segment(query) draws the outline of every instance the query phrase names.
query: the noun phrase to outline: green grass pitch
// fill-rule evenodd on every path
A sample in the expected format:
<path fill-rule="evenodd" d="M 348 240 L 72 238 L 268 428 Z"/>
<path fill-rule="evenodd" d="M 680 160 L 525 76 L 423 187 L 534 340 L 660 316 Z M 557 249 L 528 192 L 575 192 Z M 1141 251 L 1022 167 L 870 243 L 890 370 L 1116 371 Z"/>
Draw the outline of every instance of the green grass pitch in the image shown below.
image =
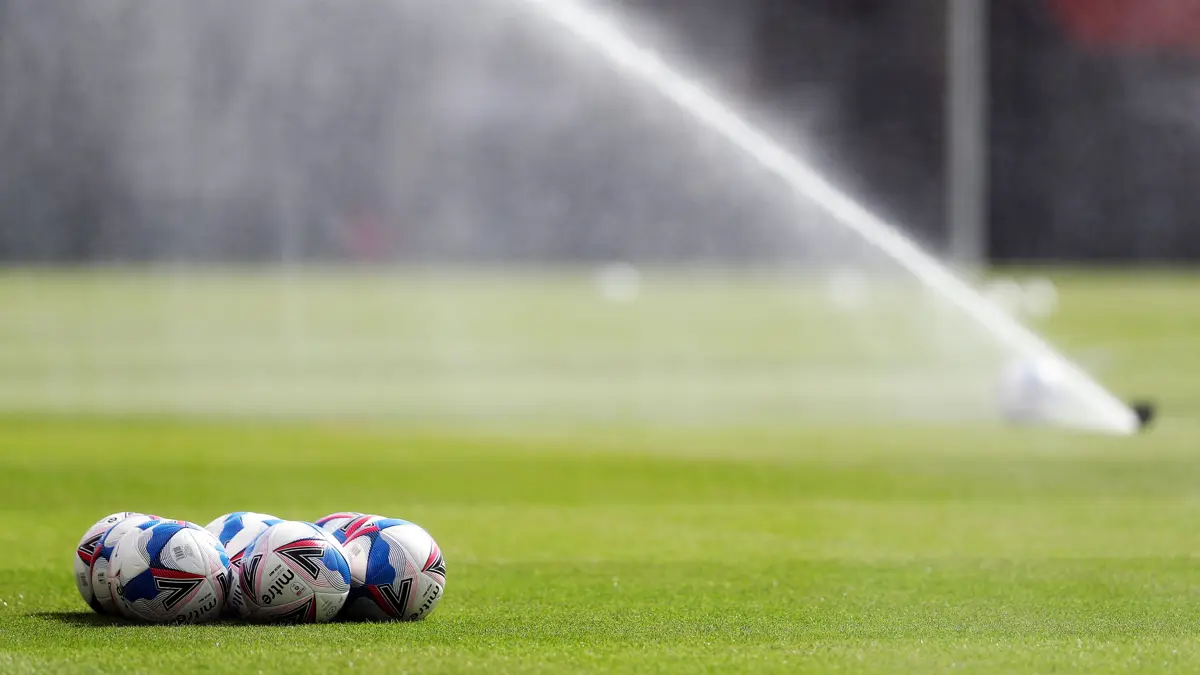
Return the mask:
<path fill-rule="evenodd" d="M 1006 430 L 959 425 L 756 424 L 677 428 L 629 425 L 537 428 L 461 427 L 404 421 L 205 419 L 173 416 L 23 411 L 0 417 L 0 673 L 97 672 L 538 672 L 1087 673 L 1200 672 L 1200 423 L 1200 278 L 1176 274 L 1057 274 L 1064 310 L 1041 326 L 1072 353 L 1107 353 L 1106 382 L 1123 395 L 1152 394 L 1164 406 L 1160 427 L 1140 438 L 1118 439 L 1040 430 Z M 415 624 L 252 626 L 229 623 L 174 628 L 113 622 L 90 613 L 73 588 L 70 561 L 78 536 L 98 517 L 126 508 L 203 522 L 229 510 L 256 510 L 302 520 L 345 509 L 383 513 L 421 522 L 438 538 L 450 566 L 446 598 L 431 619 Z M 25 363 L 10 351 L 0 362 L 8 408 L 18 408 L 12 383 Z M 12 301 L 12 279 L 0 281 L 0 309 Z M 24 298 L 38 297 L 37 283 L 22 279 Z"/>

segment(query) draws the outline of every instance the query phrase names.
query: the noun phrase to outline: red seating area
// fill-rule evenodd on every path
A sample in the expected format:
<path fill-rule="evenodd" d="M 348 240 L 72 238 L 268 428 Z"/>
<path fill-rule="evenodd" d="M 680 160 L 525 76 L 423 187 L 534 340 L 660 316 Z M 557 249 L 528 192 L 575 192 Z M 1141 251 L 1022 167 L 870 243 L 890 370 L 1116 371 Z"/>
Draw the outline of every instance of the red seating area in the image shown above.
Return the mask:
<path fill-rule="evenodd" d="M 1200 0 L 1049 0 L 1056 14 L 1062 21 L 1072 39 L 1091 48 L 1128 51 L 1182 52 L 1200 56 Z"/>

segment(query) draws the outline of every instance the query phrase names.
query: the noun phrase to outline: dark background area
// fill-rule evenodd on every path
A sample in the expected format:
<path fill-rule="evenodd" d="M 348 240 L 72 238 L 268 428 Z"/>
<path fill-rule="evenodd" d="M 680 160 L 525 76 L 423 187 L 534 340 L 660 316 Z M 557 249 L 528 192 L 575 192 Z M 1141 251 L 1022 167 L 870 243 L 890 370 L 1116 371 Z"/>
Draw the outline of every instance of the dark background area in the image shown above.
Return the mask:
<path fill-rule="evenodd" d="M 994 260 L 1177 261 L 1200 258 L 1200 228 L 1195 225 L 1200 189 L 1200 24 L 1189 0 L 1143 3 L 1127 0 L 1006 0 L 990 4 L 990 258 Z M 931 243 L 944 241 L 945 0 L 625 0 L 628 4 L 669 25 L 704 68 L 771 116 L 818 139 L 852 189 Z M 89 26 L 73 17 L 72 1 L 0 0 L 0 259 L 22 261 L 154 259 L 160 254 L 147 244 L 154 222 L 179 205 L 133 204 L 111 163 L 111 132 L 88 115 L 87 82 L 64 77 L 44 41 L 61 40 L 64 52 L 87 42 Z M 315 172 L 331 182 L 378 149 L 343 146 L 325 154 Z M 36 100 L 23 98 L 10 81 L 39 68 L 54 72 L 57 84 Z M 220 219 L 265 224 L 270 209 L 251 198 L 221 210 Z M 239 251 L 269 251 L 269 235 L 250 226 L 239 229 L 230 247 Z M 2 18 L 19 2 L 27 20 L 35 3 L 37 21 L 22 21 L 20 35 Z M 211 58 L 232 72 L 240 69 L 236 53 L 213 48 Z M 371 125 L 369 99 L 357 94 L 364 117 L 347 116 L 343 124 Z M 371 22 L 365 10 L 329 20 Z M 370 61 L 366 51 L 346 57 Z M 301 252 L 320 259 L 328 251 Z"/>
<path fill-rule="evenodd" d="M 995 260 L 1188 260 L 1200 257 L 1200 190 L 1200 62 L 1196 61 L 1200 3 L 1097 0 L 1007 0 L 990 3 L 990 257 Z M 756 42 L 756 67 L 765 96 L 786 102 L 787 92 L 815 84 L 835 90 L 843 111 L 832 134 L 855 168 L 860 190 L 936 240 L 942 226 L 945 24 L 943 2 L 889 2 L 885 0 L 763 0 Z M 827 78 L 829 72 L 850 72 L 849 76 Z"/>

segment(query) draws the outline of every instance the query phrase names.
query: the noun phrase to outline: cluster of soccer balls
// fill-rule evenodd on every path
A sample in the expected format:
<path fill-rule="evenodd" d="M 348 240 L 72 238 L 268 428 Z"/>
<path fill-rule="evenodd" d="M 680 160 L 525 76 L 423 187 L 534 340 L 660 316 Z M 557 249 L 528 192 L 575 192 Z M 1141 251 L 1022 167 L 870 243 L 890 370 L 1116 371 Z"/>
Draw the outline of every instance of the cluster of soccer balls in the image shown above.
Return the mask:
<path fill-rule="evenodd" d="M 418 620 L 432 613 L 443 595 L 447 569 L 438 545 L 424 529 L 408 521 L 352 512 L 335 513 L 311 523 L 284 520 L 260 513 L 236 512 L 221 516 L 204 527 L 191 523 L 124 511 L 106 517 L 88 529 L 79 544 L 74 560 L 75 581 L 85 602 L 99 613 L 153 622 L 191 623 L 212 620 L 224 615 L 265 622 L 325 622 L 340 617 L 358 620 Z"/>

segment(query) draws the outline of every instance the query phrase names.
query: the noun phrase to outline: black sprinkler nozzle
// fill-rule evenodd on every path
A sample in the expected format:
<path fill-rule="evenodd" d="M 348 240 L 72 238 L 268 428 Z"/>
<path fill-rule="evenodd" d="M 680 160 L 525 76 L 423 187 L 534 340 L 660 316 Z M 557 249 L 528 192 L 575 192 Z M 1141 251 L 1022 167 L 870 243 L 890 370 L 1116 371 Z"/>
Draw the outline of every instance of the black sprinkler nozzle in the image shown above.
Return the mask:
<path fill-rule="evenodd" d="M 1139 430 L 1144 431 L 1153 423 L 1157 413 L 1157 407 L 1153 402 L 1142 400 L 1133 402 L 1129 405 L 1138 418 L 1139 424 Z"/>

